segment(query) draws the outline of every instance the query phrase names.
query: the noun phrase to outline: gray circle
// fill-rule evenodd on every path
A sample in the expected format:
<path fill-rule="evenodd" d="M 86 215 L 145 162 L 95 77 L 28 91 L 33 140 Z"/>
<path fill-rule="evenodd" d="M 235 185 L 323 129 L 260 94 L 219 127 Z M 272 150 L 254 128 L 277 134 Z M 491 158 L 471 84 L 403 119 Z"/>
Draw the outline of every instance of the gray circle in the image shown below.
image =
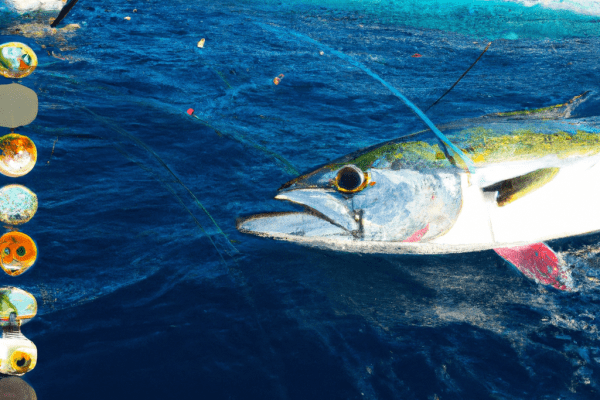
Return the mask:
<path fill-rule="evenodd" d="M 9 378 L 0 379 L 0 400 L 6 400 L 10 399 L 17 400 L 37 400 L 36 394 L 33 388 L 27 383 L 23 379 L 16 377 L 7 377 Z"/>

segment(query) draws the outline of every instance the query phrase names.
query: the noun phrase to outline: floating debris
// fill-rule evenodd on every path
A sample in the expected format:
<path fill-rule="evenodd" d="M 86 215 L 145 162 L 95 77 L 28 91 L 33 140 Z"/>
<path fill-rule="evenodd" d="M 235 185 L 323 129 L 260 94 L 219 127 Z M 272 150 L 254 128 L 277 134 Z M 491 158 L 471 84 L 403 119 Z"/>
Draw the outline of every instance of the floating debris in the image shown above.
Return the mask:
<path fill-rule="evenodd" d="M 418 53 L 416 53 L 411 56 L 411 57 L 415 58 L 419 58 L 423 56 L 422 55 Z"/>
<path fill-rule="evenodd" d="M 197 47 L 199 48 L 203 48 L 205 43 L 205 38 L 203 38 L 198 42 Z"/>
<path fill-rule="evenodd" d="M 81 27 L 79 24 L 75 23 L 71 24 L 68 24 L 61 28 L 61 30 L 66 31 L 74 31 L 81 28 Z"/>
<path fill-rule="evenodd" d="M 131 17 L 127 16 L 123 18 L 126 20 L 131 20 Z"/>
<path fill-rule="evenodd" d="M 273 79 L 273 83 L 276 85 L 278 85 L 284 77 L 284 74 L 281 74 Z"/>

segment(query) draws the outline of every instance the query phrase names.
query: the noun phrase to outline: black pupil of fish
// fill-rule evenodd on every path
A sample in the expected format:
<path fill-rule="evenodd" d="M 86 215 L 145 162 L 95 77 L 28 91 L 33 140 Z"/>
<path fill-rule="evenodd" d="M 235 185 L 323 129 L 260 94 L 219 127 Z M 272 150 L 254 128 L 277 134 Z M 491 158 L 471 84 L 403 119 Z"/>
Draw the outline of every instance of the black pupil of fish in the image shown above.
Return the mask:
<path fill-rule="evenodd" d="M 22 358 L 18 360 L 17 363 L 18 366 L 21 367 L 25 366 L 25 365 L 27 361 L 25 358 Z"/>
<path fill-rule="evenodd" d="M 24 256 L 26 252 L 25 248 L 22 246 L 20 247 L 16 250 L 17 255 L 20 256 Z"/>
<path fill-rule="evenodd" d="M 338 172 L 338 183 L 337 181 L 339 187 L 345 190 L 354 190 L 358 188 L 362 182 L 362 178 L 358 171 L 350 167 L 346 167 Z"/>

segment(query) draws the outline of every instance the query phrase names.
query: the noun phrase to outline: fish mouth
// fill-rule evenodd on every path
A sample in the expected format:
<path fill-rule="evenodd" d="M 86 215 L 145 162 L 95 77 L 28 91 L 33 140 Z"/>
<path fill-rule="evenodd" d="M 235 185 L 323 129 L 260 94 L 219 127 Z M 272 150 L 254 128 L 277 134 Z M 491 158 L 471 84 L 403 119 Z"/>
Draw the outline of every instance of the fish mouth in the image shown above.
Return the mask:
<path fill-rule="evenodd" d="M 287 201 L 300 205 L 304 208 L 304 212 L 277 212 L 265 213 L 237 219 L 237 228 L 240 232 L 278 239 L 291 240 L 298 240 L 302 238 L 318 238 L 353 239 L 360 231 L 360 223 L 356 219 L 354 214 L 344 203 L 344 198 L 338 193 L 325 189 L 309 188 L 311 189 L 296 189 L 280 192 L 274 199 Z"/>

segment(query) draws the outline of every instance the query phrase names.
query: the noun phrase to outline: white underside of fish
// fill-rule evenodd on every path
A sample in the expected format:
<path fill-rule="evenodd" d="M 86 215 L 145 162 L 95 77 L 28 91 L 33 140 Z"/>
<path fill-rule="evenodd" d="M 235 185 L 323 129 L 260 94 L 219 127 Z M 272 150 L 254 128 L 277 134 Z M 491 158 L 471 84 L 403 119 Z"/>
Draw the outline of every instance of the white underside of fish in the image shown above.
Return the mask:
<path fill-rule="evenodd" d="M 540 188 L 513 202 L 500 207 L 496 202 L 496 192 L 485 193 L 477 186 L 468 184 L 468 176 L 462 175 L 463 195 L 463 205 L 458 218 L 453 227 L 444 235 L 432 240 L 431 244 L 458 246 L 471 245 L 475 248 L 489 248 L 508 247 L 595 232 L 600 230 L 600 211 L 598 207 L 600 199 L 600 161 L 597 156 L 591 158 L 581 158 L 576 161 L 562 166 L 556 176 L 549 182 Z M 510 171 L 510 162 L 497 166 Z M 485 174 L 485 170 L 480 171 Z"/>

